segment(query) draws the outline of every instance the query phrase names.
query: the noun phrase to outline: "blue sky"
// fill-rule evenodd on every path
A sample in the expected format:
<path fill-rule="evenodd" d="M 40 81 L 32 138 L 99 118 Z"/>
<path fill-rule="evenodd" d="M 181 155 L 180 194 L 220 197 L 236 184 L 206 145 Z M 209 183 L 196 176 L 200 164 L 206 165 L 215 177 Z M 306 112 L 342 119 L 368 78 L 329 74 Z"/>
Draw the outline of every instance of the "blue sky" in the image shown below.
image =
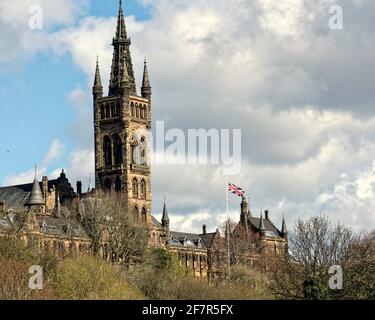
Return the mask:
<path fill-rule="evenodd" d="M 375 224 L 375 74 L 375 34 L 373 30 L 375 18 L 375 1 L 336 0 L 343 10 L 343 30 L 334 30 L 329 27 L 331 1 L 323 0 L 248 0 L 124 0 L 128 32 L 132 39 L 132 57 L 139 88 L 144 56 L 147 56 L 153 93 L 153 121 L 165 120 L 167 128 L 242 129 L 242 166 L 240 174 L 224 178 L 216 166 L 187 166 L 156 165 L 152 167 L 153 211 L 157 216 L 161 212 L 164 194 L 168 197 L 169 210 L 173 219 L 171 228 L 197 232 L 205 222 L 213 231 L 226 219 L 224 185 L 228 179 L 247 190 L 254 214 L 268 208 L 274 221 L 280 224 L 284 212 L 290 225 L 297 219 L 323 213 L 358 230 L 373 228 Z M 118 6 L 118 0 L 0 0 L 0 184 L 30 182 L 33 177 L 33 165 L 39 163 L 41 171 L 53 180 L 64 167 L 73 185 L 79 178 L 86 185 L 93 170 L 93 145 L 91 91 L 96 55 L 99 54 L 103 86 L 107 89 L 112 53 L 110 43 L 114 33 Z M 28 28 L 28 8 L 36 2 L 44 8 L 45 27 L 41 32 Z M 239 219 L 239 199 L 230 198 L 230 216 Z"/>
<path fill-rule="evenodd" d="M 0 177 L 0 185 L 2 185 L 6 176 L 13 173 L 30 170 L 35 164 L 40 164 L 54 139 L 58 139 L 64 143 L 63 154 L 49 165 L 52 167 L 59 167 L 64 168 L 66 164 L 66 156 L 75 146 L 75 142 L 69 133 L 69 124 L 73 121 L 74 114 L 68 99 L 70 92 L 76 88 L 84 90 L 92 90 L 87 85 L 86 75 L 72 61 L 71 57 L 68 53 L 57 57 L 49 52 L 40 52 L 30 58 L 19 70 L 12 70 L 8 67 L 5 71 L 0 69 L 0 93 L 1 101 L 0 106 L 2 113 L 0 120 L 0 152 L 1 156 Z M 116 16 L 118 11 L 118 0 L 94 0 L 89 2 L 89 6 L 83 16 L 102 16 L 107 17 Z M 137 1 L 127 0 L 126 5 L 127 15 L 134 15 L 137 20 L 147 19 L 148 10 Z M 86 121 L 91 122 L 91 117 Z M 60 28 L 54 28 L 55 32 Z"/>

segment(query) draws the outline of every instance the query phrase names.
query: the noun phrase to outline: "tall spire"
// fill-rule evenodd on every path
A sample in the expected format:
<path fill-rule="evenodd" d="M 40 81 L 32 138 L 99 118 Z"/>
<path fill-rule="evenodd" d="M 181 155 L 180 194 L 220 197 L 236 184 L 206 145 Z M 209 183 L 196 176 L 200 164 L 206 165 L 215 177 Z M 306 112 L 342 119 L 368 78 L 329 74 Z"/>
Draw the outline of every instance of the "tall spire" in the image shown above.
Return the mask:
<path fill-rule="evenodd" d="M 100 73 L 99 62 L 98 58 L 97 56 L 96 67 L 95 76 L 93 88 L 93 94 L 96 95 L 102 96 L 103 92 L 103 90 Z"/>
<path fill-rule="evenodd" d="M 282 236 L 284 236 L 288 234 L 288 232 L 287 227 L 285 219 L 285 214 L 283 215 L 282 226 L 281 232 Z"/>
<path fill-rule="evenodd" d="M 152 89 L 150 83 L 146 59 L 145 58 L 144 64 L 144 68 L 142 85 L 141 90 L 142 97 L 149 99 L 151 98 L 152 93 Z"/>
<path fill-rule="evenodd" d="M 166 198 L 164 196 L 163 216 L 162 217 L 162 226 L 166 229 L 168 234 L 169 234 L 169 227 L 170 221 L 167 208 L 166 202 Z"/>
<path fill-rule="evenodd" d="M 122 69 L 121 87 L 122 90 L 125 90 L 130 88 L 130 80 L 127 67 L 126 59 L 124 59 L 123 64 L 121 69 Z"/>
<path fill-rule="evenodd" d="M 170 223 L 168 222 L 170 221 L 167 207 L 166 203 L 166 199 L 164 196 L 164 203 L 163 210 L 162 223 L 166 222 Z"/>
<path fill-rule="evenodd" d="M 116 39 L 127 39 L 127 33 L 126 28 L 124 15 L 123 10 L 123 2 L 124 1 L 120 0 L 119 5 L 118 19 L 117 23 L 116 34 Z"/>
<path fill-rule="evenodd" d="M 29 206 L 40 205 L 44 205 L 45 203 L 43 195 L 41 190 L 40 185 L 38 181 L 37 170 L 37 166 L 35 166 L 35 173 L 33 185 L 32 190 L 30 195 L 29 200 L 27 204 Z"/>
<path fill-rule="evenodd" d="M 118 18 L 115 36 L 112 44 L 114 48 L 113 55 L 109 88 L 109 96 L 114 96 L 124 93 L 121 84 L 124 77 L 124 71 L 123 66 L 127 66 L 126 67 L 127 74 L 129 78 L 129 89 L 127 94 L 132 95 L 136 95 L 136 89 L 134 73 L 131 57 L 130 50 L 131 41 L 129 37 L 128 39 L 126 28 L 125 19 L 123 11 L 123 4 L 122 0 L 120 0 Z"/>

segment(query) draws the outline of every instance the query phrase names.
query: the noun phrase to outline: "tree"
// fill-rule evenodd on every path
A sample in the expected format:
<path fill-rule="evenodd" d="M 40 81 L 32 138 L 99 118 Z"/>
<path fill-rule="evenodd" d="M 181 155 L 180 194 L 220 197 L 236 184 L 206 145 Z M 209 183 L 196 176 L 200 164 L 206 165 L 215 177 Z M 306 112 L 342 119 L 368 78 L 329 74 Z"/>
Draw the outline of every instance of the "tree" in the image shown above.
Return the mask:
<path fill-rule="evenodd" d="M 95 255 L 99 254 L 100 246 L 102 242 L 103 234 L 104 214 L 104 209 L 102 201 L 96 197 L 90 198 L 92 197 L 81 200 L 79 207 L 79 212 L 80 222 L 85 230 L 85 231 L 90 238 L 92 242 L 91 246 L 93 254 Z"/>
<path fill-rule="evenodd" d="M 375 299 L 375 230 L 374 232 L 367 234 L 353 242 L 348 251 L 344 268 L 344 289 L 342 292 L 340 297 L 347 299 Z"/>
<path fill-rule="evenodd" d="M 123 271 L 116 271 L 115 268 L 97 257 L 83 255 L 83 256 L 67 259 L 63 261 L 58 270 L 56 280 L 54 286 L 56 293 L 60 299 L 77 300 L 117 299 L 122 300 L 142 299 L 143 298 L 139 291 L 128 284 L 125 278 Z"/>
<path fill-rule="evenodd" d="M 260 254 L 260 244 L 259 237 L 254 233 L 249 230 L 245 230 L 243 226 L 236 223 L 232 220 L 228 219 L 225 223 L 222 228 L 225 238 L 221 243 L 221 251 L 226 253 L 230 252 L 229 260 L 227 256 L 224 265 L 228 266 L 228 260 L 230 261 L 230 265 L 244 265 L 249 264 L 250 260 L 256 255 Z"/>
<path fill-rule="evenodd" d="M 125 201 L 121 196 L 111 195 L 101 195 L 101 197 L 89 198 L 81 201 L 80 210 L 81 221 L 87 233 L 93 241 L 92 247 L 95 254 L 99 254 L 102 244 L 108 245 L 108 253 L 110 260 L 128 266 L 133 263 L 141 262 L 147 249 L 149 238 L 149 230 L 146 224 L 135 220 L 128 212 Z"/>
<path fill-rule="evenodd" d="M 298 220 L 293 231 L 289 237 L 289 257 L 283 261 L 276 262 L 272 269 L 273 273 L 271 287 L 272 292 L 278 296 L 285 299 L 328 299 L 334 297 L 334 293 L 328 288 L 329 276 L 328 271 L 331 266 L 336 265 L 345 266 L 348 257 L 347 254 L 348 250 L 357 239 L 351 230 L 340 224 L 333 226 L 325 216 L 317 216 L 306 221 Z"/>

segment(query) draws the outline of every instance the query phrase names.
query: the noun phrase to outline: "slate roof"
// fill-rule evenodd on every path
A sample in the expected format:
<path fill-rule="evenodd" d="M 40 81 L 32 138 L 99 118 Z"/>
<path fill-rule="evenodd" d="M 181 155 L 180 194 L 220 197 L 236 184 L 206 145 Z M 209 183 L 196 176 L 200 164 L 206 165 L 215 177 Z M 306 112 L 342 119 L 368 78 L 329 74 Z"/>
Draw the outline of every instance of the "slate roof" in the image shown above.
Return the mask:
<path fill-rule="evenodd" d="M 265 235 L 268 237 L 281 237 L 280 231 L 273 225 L 273 223 L 268 220 L 264 218 L 263 217 L 263 222 L 265 229 Z M 250 222 L 250 223 L 255 230 L 260 231 L 259 226 L 260 228 L 260 218 L 252 217 L 249 218 Z"/>
<path fill-rule="evenodd" d="M 64 237 L 70 237 L 89 238 L 81 225 L 78 222 L 69 220 L 68 222 L 65 218 L 40 217 L 39 217 L 38 220 L 40 228 L 42 233 L 44 233 L 48 235 L 52 235 Z"/>
<path fill-rule="evenodd" d="M 150 216 L 152 217 L 152 223 L 157 226 L 162 227 L 162 225 L 154 216 Z"/>
<path fill-rule="evenodd" d="M 197 248 L 202 249 L 206 249 L 206 247 L 202 239 L 201 235 L 197 234 L 178 232 L 171 231 L 171 237 L 169 241 L 169 245 L 173 246 L 184 247 Z"/>
<path fill-rule="evenodd" d="M 216 235 L 216 231 L 215 233 L 210 233 L 202 234 L 201 237 L 204 244 L 206 248 L 212 248 L 215 235 Z"/>
<path fill-rule="evenodd" d="M 77 238 L 85 238 L 89 239 L 89 238 L 84 229 L 78 222 L 69 220 L 68 221 L 64 218 L 42 217 L 37 217 L 41 233 L 52 236 L 56 236 L 66 238 L 76 237 Z M 11 227 L 8 221 L 5 217 L 0 217 L 0 230 L 10 230 Z"/>
<path fill-rule="evenodd" d="M 17 209 L 23 208 L 28 201 L 30 196 L 31 190 L 32 192 L 33 183 L 18 185 L 14 186 L 0 187 L 0 201 L 3 201 L 8 209 L 10 208 Z M 57 184 L 57 179 L 48 181 L 48 189 L 50 189 Z M 39 182 L 39 184 L 42 188 L 42 182 Z"/>

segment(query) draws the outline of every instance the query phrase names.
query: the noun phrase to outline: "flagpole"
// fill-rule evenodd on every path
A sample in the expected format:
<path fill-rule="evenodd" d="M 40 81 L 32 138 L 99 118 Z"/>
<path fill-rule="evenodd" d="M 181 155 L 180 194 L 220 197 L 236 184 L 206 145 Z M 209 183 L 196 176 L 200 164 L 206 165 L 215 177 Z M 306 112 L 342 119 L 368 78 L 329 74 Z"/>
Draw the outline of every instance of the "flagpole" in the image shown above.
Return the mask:
<path fill-rule="evenodd" d="M 229 183 L 227 179 L 225 188 L 226 202 L 226 211 L 228 218 L 229 216 L 229 201 L 228 192 L 229 194 L 228 187 Z"/>
<path fill-rule="evenodd" d="M 229 191 L 228 189 L 229 183 L 228 179 L 226 182 L 226 203 L 227 221 L 226 227 L 227 231 L 227 246 L 228 272 L 228 276 L 230 273 L 230 229 L 229 210 Z"/>

